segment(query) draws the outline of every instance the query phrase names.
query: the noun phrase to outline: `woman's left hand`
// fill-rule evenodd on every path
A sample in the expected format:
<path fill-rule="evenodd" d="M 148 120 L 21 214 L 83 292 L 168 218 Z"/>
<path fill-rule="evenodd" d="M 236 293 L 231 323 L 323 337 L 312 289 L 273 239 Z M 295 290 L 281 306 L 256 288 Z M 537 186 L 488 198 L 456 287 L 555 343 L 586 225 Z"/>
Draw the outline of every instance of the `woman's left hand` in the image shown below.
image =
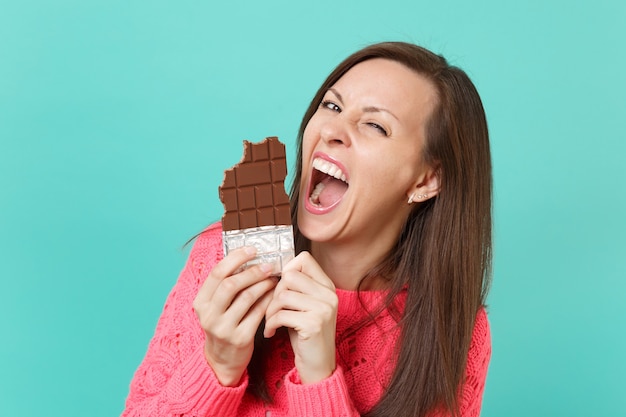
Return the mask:
<path fill-rule="evenodd" d="M 334 284 L 308 252 L 302 252 L 283 268 L 281 279 L 275 288 L 273 297 L 266 311 L 264 337 L 272 337 L 280 326 L 287 326 L 295 358 L 295 364 L 302 383 L 307 384 L 318 382 L 328 377 L 334 372 L 336 365 L 336 356 L 335 337 L 338 301 Z"/>

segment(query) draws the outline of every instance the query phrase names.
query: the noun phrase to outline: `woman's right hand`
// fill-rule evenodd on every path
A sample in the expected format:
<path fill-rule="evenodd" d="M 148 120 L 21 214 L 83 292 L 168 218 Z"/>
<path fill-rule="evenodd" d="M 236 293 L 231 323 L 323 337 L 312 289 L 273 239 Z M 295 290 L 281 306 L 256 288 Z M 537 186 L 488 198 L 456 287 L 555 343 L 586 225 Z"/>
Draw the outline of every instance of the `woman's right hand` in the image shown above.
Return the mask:
<path fill-rule="evenodd" d="M 263 318 L 272 296 L 272 290 L 278 281 L 277 277 L 270 277 L 271 265 L 260 264 L 237 273 L 243 264 L 254 258 L 256 251 L 253 247 L 246 247 L 231 252 L 214 267 L 200 289 L 193 303 L 194 310 L 205 333 L 205 342 L 204 351 L 205 357 L 222 386 L 234 386 L 239 383 L 251 358 L 254 346 L 255 333 Z"/>

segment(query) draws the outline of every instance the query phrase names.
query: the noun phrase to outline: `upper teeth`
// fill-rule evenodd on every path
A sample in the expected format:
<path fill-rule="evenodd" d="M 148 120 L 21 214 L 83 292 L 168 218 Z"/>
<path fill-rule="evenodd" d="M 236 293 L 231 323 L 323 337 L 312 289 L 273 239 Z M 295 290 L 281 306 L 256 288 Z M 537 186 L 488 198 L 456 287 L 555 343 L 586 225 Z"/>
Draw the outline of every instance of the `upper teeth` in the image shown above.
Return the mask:
<path fill-rule="evenodd" d="M 331 162 L 321 158 L 315 158 L 313 162 L 313 167 L 318 170 L 326 174 L 347 183 L 346 176 L 338 166 Z"/>

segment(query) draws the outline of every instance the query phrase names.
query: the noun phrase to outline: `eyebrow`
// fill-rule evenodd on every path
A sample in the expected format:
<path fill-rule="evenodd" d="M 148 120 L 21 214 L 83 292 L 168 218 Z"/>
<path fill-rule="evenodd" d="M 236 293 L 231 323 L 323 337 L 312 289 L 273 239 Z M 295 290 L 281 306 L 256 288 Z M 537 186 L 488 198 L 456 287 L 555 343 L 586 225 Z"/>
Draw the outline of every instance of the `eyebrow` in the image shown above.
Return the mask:
<path fill-rule="evenodd" d="M 399 120 L 392 112 L 384 108 L 373 106 L 367 106 L 363 108 L 364 113 L 365 112 L 384 112 L 389 114 L 397 120 Z M 331 87 L 327 90 L 331 92 L 338 98 L 338 99 L 343 106 L 343 100 L 342 95 L 335 89 Z"/>

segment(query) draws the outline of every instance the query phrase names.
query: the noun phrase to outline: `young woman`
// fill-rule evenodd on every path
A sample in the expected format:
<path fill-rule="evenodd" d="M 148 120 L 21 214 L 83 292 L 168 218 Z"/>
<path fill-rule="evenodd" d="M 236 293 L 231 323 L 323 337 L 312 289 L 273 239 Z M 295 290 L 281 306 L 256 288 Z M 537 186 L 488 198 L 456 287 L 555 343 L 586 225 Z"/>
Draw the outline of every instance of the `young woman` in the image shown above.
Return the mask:
<path fill-rule="evenodd" d="M 350 56 L 332 72 L 316 94 L 304 116 L 298 138 L 298 160 L 291 196 L 297 255 L 284 269 L 279 281 L 262 264 L 237 273 L 240 266 L 255 255 L 253 248 L 244 248 L 222 257 L 220 225 L 210 226 L 195 243 L 186 266 L 168 298 L 146 356 L 134 376 L 123 416 L 382 416 L 405 417 L 438 416 L 478 416 L 491 349 L 489 329 L 484 306 L 490 275 L 491 251 L 491 166 L 487 127 L 482 104 L 474 86 L 464 72 L 422 47 L 404 43 L 385 43 L 369 46 Z"/>

